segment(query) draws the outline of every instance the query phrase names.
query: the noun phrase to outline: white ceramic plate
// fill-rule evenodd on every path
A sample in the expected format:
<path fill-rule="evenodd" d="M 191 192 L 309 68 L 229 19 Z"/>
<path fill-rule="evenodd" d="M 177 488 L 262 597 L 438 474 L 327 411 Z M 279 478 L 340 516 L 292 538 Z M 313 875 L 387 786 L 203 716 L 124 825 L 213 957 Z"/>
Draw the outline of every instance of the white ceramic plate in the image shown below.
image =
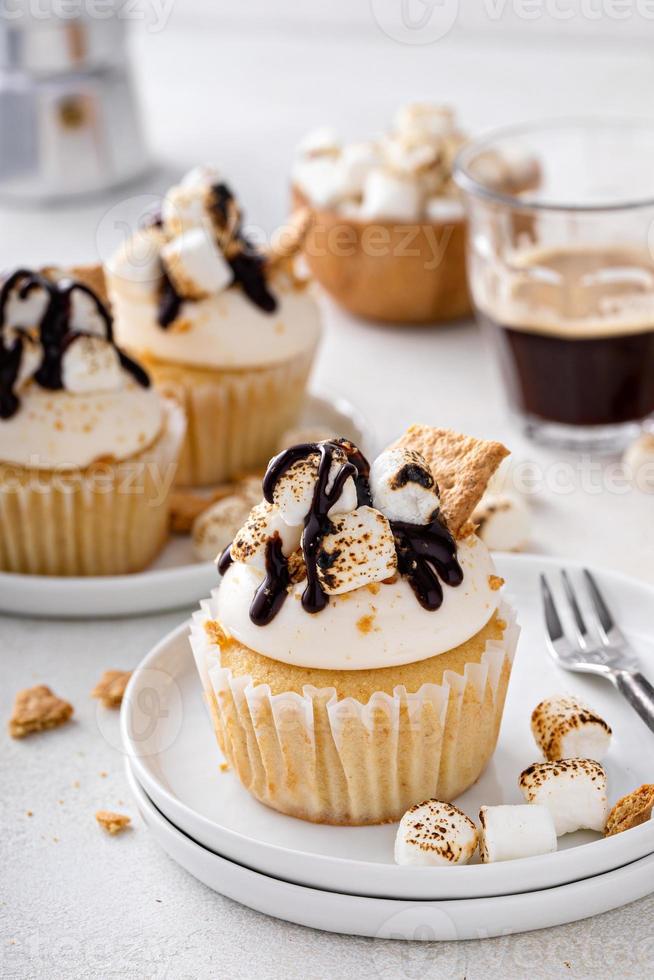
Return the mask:
<path fill-rule="evenodd" d="M 218 580 L 213 562 L 194 561 L 189 537 L 172 538 L 153 566 L 144 572 L 119 576 L 91 577 L 58 577 L 0 573 L 0 612 L 37 617 L 60 618 L 88 618 L 137 615 L 191 606 L 210 592 Z M 373 455 L 376 449 L 369 429 L 359 412 L 343 399 L 310 394 L 307 398 L 298 427 L 326 427 L 351 439 L 367 453 Z"/>
<path fill-rule="evenodd" d="M 205 846 L 249 868 L 304 885 L 363 895 L 411 899 L 478 897 L 529 891 L 555 886 L 605 872 L 654 853 L 654 822 L 605 840 L 587 832 L 562 837 L 559 853 L 500 864 L 428 869 L 399 867 L 392 862 L 395 825 L 355 828 L 319 826 L 279 814 L 258 803 L 241 787 L 233 773 L 219 771 L 220 758 L 202 698 L 187 638 L 187 626 L 182 626 L 163 640 L 145 659 L 133 676 L 124 701 L 122 717 L 124 746 L 139 781 L 159 808 L 177 827 Z M 542 698 L 570 689 L 590 702 L 612 725 L 615 735 L 606 766 L 609 777 L 611 802 L 645 782 L 654 782 L 654 736 L 608 683 L 595 678 L 565 674 L 553 665 L 546 651 L 538 588 L 538 572 L 557 569 L 559 563 L 538 556 L 502 556 L 497 560 L 523 627 L 497 753 L 480 781 L 456 802 L 475 819 L 481 804 L 523 803 L 516 784 L 520 771 L 539 757 L 530 732 L 530 712 Z M 641 653 L 644 672 L 654 678 L 654 588 L 616 574 L 596 572 L 618 618 Z"/>
<path fill-rule="evenodd" d="M 157 842 L 171 858 L 210 888 L 257 911 L 295 923 L 327 931 L 386 939 L 419 940 L 456 940 L 481 939 L 555 926 L 585 918 L 619 907 L 649 894 L 654 887 L 654 856 L 644 858 L 613 871 L 574 883 L 526 894 L 432 902 L 363 897 L 305 887 L 252 871 L 204 848 L 179 830 L 161 814 L 138 783 L 127 764 L 127 778 L 141 816 Z"/>

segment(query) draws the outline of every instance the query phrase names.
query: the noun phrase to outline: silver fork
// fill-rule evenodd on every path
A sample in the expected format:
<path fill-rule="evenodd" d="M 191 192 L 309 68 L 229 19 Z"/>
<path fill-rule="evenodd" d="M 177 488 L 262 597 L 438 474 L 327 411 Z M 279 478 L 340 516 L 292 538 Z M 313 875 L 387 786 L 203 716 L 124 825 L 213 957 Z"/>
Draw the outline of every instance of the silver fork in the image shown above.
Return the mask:
<path fill-rule="evenodd" d="M 594 577 L 584 568 L 584 576 L 593 611 L 592 615 L 587 616 L 591 628 L 590 633 L 581 611 L 575 590 L 566 571 L 561 571 L 563 589 L 571 610 L 574 624 L 574 638 L 570 637 L 563 628 L 547 578 L 543 573 L 540 577 L 543 603 L 550 650 L 556 662 L 566 670 L 598 674 L 610 680 L 650 728 L 654 732 L 654 688 L 640 672 L 635 652 L 613 619 Z"/>

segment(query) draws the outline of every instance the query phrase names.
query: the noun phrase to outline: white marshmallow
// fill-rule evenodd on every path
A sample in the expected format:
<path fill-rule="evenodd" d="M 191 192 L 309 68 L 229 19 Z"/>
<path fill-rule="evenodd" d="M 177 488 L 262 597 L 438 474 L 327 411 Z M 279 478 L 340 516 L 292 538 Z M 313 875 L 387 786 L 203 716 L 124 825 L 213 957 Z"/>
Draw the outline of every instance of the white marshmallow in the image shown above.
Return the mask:
<path fill-rule="evenodd" d="M 293 182 L 315 207 L 322 208 L 329 208 L 334 206 L 345 196 L 343 182 L 343 173 L 338 164 L 338 159 L 327 156 L 320 156 L 299 161 L 293 169 Z"/>
<path fill-rule="evenodd" d="M 457 197 L 452 197 L 437 196 L 428 199 L 425 206 L 425 215 L 429 221 L 438 222 L 456 222 L 464 220 L 465 216 L 465 209 L 463 204 Z"/>
<path fill-rule="evenodd" d="M 161 281 L 162 269 L 160 255 L 161 249 L 167 239 L 159 227 L 150 227 L 137 230 L 128 240 L 124 242 L 108 260 L 106 266 L 111 275 L 128 283 L 142 286 L 149 290 Z"/>
<path fill-rule="evenodd" d="M 530 537 L 530 515 L 528 506 L 522 498 L 503 494 L 494 495 L 486 494 L 472 515 L 472 521 L 478 525 L 477 534 L 491 551 L 517 551 L 524 547 Z"/>
<path fill-rule="evenodd" d="M 545 806 L 529 805 L 482 806 L 479 815 L 481 826 L 479 849 L 482 863 L 488 863 L 518 859 L 557 851 L 557 838 L 553 818 Z"/>
<path fill-rule="evenodd" d="M 416 179 L 419 175 L 438 168 L 440 157 L 439 149 L 432 144 L 422 143 L 411 145 L 397 138 L 389 138 L 384 144 L 386 162 L 390 170 L 394 173 Z"/>
<path fill-rule="evenodd" d="M 648 432 L 641 435 L 626 451 L 623 458 L 623 464 L 629 478 L 636 487 L 645 492 L 654 492 L 654 433 Z"/>
<path fill-rule="evenodd" d="M 269 540 L 278 535 L 282 543 L 282 552 L 287 557 L 300 547 L 302 527 L 291 527 L 283 520 L 278 508 L 264 501 L 253 508 L 245 522 L 235 535 L 231 548 L 232 558 L 265 571 L 266 567 L 266 551 Z"/>
<path fill-rule="evenodd" d="M 573 759 L 554 762 L 536 763 L 524 770 L 519 779 L 519 787 L 528 803 L 547 807 L 553 819 L 558 837 L 581 829 L 588 829 L 603 832 L 609 811 L 606 773 L 600 764 L 593 760 L 585 759 Z"/>
<path fill-rule="evenodd" d="M 370 486 L 374 506 L 385 514 L 389 520 L 422 525 L 427 524 L 440 506 L 440 500 L 433 476 L 424 458 L 416 451 L 403 448 L 388 449 L 373 461 L 370 472 Z"/>
<path fill-rule="evenodd" d="M 393 220 L 409 222 L 417 220 L 421 214 L 422 206 L 420 187 L 416 181 L 394 174 L 382 169 L 375 169 L 368 173 L 364 185 L 361 215 L 364 220 Z"/>
<path fill-rule="evenodd" d="M 612 734 L 611 727 L 585 704 L 573 697 L 565 696 L 558 696 L 544 700 L 534 709 L 531 719 L 532 732 L 538 746 L 549 761 L 578 758 L 591 759 L 600 762 L 609 750 Z"/>
<path fill-rule="evenodd" d="M 89 333 L 106 340 L 107 336 L 107 329 L 105 321 L 99 312 L 97 304 L 89 294 L 82 290 L 78 289 L 72 291 L 70 299 L 70 315 L 69 326 L 71 330 Z"/>
<path fill-rule="evenodd" d="M 467 815 L 451 804 L 435 800 L 428 800 L 410 808 L 401 819 L 396 836 L 394 853 L 396 864 L 418 866 L 442 866 L 464 864 L 468 862 L 477 848 L 478 834 L 475 824 Z"/>
<path fill-rule="evenodd" d="M 177 185 L 169 189 L 162 202 L 161 214 L 164 231 L 167 237 L 174 237 L 192 229 L 200 227 L 210 228 L 211 224 L 208 201 L 209 187 L 203 184 L 193 184 L 189 186 Z"/>
<path fill-rule="evenodd" d="M 281 475 L 273 491 L 273 499 L 282 517 L 289 525 L 302 527 L 312 504 L 318 474 L 320 455 L 316 452 L 304 459 L 298 460 Z M 329 511 L 329 516 L 356 509 L 358 500 L 355 482 L 350 476 L 345 483 L 340 496 Z M 332 463 L 326 489 L 329 491 L 342 465 L 348 461 L 344 450 L 338 449 L 333 452 Z"/>
<path fill-rule="evenodd" d="M 341 193 L 346 196 L 354 197 L 362 193 L 365 180 L 370 170 L 382 166 L 382 153 L 379 145 L 373 142 L 358 142 L 345 145 L 336 165 L 340 173 Z"/>
<path fill-rule="evenodd" d="M 48 304 L 48 296 L 45 290 L 38 288 L 33 289 L 24 300 L 18 297 L 18 286 L 10 292 L 5 308 L 4 321 L 2 327 L 2 336 L 6 345 L 10 346 L 19 331 L 24 331 L 29 333 L 35 330 L 40 323 Z"/>
<path fill-rule="evenodd" d="M 208 164 L 195 166 L 189 171 L 184 176 L 180 182 L 181 186 L 186 188 L 199 187 L 208 187 L 222 182 L 222 176 L 215 166 Z"/>
<path fill-rule="evenodd" d="M 228 288 L 233 280 L 233 273 L 227 261 L 211 236 L 203 228 L 196 228 L 176 237 L 162 248 L 161 255 L 169 275 L 179 294 L 186 298 L 200 299 Z"/>
<path fill-rule="evenodd" d="M 394 575 L 397 567 L 397 558 L 394 538 L 388 521 L 382 513 L 368 506 L 363 506 L 353 511 L 336 515 L 330 518 L 332 531 L 322 538 L 316 555 L 318 578 L 321 586 L 327 595 L 336 595 L 352 591 L 366 585 L 384 581 Z"/>
<path fill-rule="evenodd" d="M 540 178 L 540 168 L 537 160 L 533 154 L 518 144 L 507 144 L 502 146 L 501 153 L 502 158 L 509 171 L 511 183 L 518 187 L 534 186 Z"/>
<path fill-rule="evenodd" d="M 470 163 L 470 170 L 473 178 L 481 184 L 493 189 L 499 189 L 510 184 L 511 176 L 509 165 L 494 151 L 490 150 L 480 154 Z"/>
<path fill-rule="evenodd" d="M 194 556 L 201 561 L 215 560 L 229 544 L 247 519 L 254 502 L 247 495 L 235 494 L 216 502 L 200 514 L 193 523 L 192 532 L 192 543 Z"/>
<path fill-rule="evenodd" d="M 43 359 L 43 349 L 40 343 L 34 339 L 29 335 L 22 335 L 22 350 L 20 364 L 15 386 L 18 391 L 35 375 L 40 366 Z"/>
<path fill-rule="evenodd" d="M 90 392 L 117 391 L 123 386 L 124 381 L 118 353 L 112 344 L 100 337 L 81 335 L 72 341 L 66 350 L 62 359 L 62 383 L 67 391 L 80 394 Z"/>
<path fill-rule="evenodd" d="M 335 131 L 330 127 L 325 126 L 316 128 L 307 133 L 297 146 L 296 153 L 302 157 L 315 157 L 323 155 L 336 156 L 340 151 L 340 141 Z"/>
<path fill-rule="evenodd" d="M 450 135 L 454 129 L 454 113 L 450 107 L 427 103 L 412 103 L 402 107 L 397 111 L 394 122 L 398 133 L 408 136 L 417 136 L 423 138 L 437 138 Z"/>

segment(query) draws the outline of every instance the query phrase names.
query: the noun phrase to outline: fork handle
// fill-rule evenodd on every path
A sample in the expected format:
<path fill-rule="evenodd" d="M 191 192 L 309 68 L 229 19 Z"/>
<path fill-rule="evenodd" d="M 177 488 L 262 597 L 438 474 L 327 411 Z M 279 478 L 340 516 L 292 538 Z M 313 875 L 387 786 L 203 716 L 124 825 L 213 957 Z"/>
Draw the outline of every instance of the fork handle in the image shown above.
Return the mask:
<path fill-rule="evenodd" d="M 634 673 L 627 671 L 617 671 L 615 675 L 615 682 L 618 689 L 652 731 L 654 732 L 654 688 L 641 673 Z"/>

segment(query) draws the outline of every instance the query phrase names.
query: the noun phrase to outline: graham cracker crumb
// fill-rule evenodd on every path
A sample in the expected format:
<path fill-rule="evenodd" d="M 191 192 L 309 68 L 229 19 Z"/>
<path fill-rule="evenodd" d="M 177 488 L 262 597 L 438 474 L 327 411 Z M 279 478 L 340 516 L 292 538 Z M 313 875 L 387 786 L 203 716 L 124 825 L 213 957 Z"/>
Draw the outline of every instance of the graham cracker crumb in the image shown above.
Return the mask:
<path fill-rule="evenodd" d="M 100 771 L 99 774 L 100 777 L 104 779 L 105 778 L 107 778 L 108 774 L 106 771 Z"/>
<path fill-rule="evenodd" d="M 230 767 L 228 763 L 226 762 L 222 762 L 219 767 L 220 772 L 223 773 L 230 771 Z"/>
<path fill-rule="evenodd" d="M 34 733 L 57 727 L 67 722 L 73 714 L 73 706 L 68 702 L 56 696 L 47 685 L 38 685 L 32 688 L 22 690 L 17 694 L 12 715 L 9 722 L 9 732 L 12 737 L 18 739 Z"/>
<path fill-rule="evenodd" d="M 171 492 L 171 532 L 175 534 L 190 534 L 196 519 L 215 503 L 232 496 L 252 496 L 254 483 L 257 483 L 260 492 L 260 483 L 254 475 L 246 474 L 233 481 L 215 487 L 209 494 L 187 489 L 176 489 Z"/>
<path fill-rule="evenodd" d="M 496 575 L 488 575 L 488 582 L 489 586 L 492 591 L 498 591 L 505 584 L 505 580 L 501 577 Z"/>
<path fill-rule="evenodd" d="M 32 817 L 33 815 L 33 811 L 31 810 L 26 811 L 26 817 Z"/>
<path fill-rule="evenodd" d="M 215 643 L 219 647 L 223 646 L 228 640 L 227 636 L 221 626 L 217 621 L 209 620 L 204 623 L 205 631 L 211 642 Z"/>
<path fill-rule="evenodd" d="M 611 836 L 633 828 L 646 822 L 651 818 L 654 807 L 654 784 L 644 784 L 636 790 L 620 799 L 609 813 L 605 830 L 605 836 Z"/>
<path fill-rule="evenodd" d="M 132 671 L 110 670 L 106 670 L 99 681 L 91 692 L 91 697 L 99 699 L 106 708 L 117 708 L 121 705 L 124 693 L 128 682 L 131 676 Z"/>
<path fill-rule="evenodd" d="M 446 430 L 415 424 L 389 448 L 403 447 L 415 450 L 421 454 L 429 465 L 439 489 L 442 514 L 451 532 L 459 539 L 472 532 L 468 524 L 475 508 L 481 499 L 493 474 L 509 452 L 503 445 L 497 442 L 485 441 Z"/>
<path fill-rule="evenodd" d="M 127 829 L 131 822 L 130 816 L 109 811 L 100 810 L 96 812 L 95 817 L 101 828 L 111 835 L 115 835 Z"/>
<path fill-rule="evenodd" d="M 359 618 L 356 623 L 356 627 L 361 633 L 365 635 L 369 633 L 373 630 L 375 617 L 374 615 L 366 615 Z"/>

